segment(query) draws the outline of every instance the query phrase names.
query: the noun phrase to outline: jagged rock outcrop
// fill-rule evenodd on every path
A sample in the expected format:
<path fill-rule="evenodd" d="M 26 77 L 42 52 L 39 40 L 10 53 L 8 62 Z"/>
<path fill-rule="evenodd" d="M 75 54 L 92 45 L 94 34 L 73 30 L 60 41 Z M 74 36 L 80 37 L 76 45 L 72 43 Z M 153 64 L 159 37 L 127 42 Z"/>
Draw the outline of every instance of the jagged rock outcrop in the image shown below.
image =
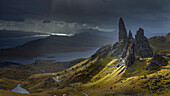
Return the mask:
<path fill-rule="evenodd" d="M 125 44 L 124 50 L 122 54 L 122 57 L 120 58 L 125 58 L 125 62 L 122 62 L 125 63 L 126 66 L 130 66 L 134 63 L 135 59 L 134 52 L 135 45 L 133 36 L 132 35 L 131 31 L 129 31 L 129 34 L 126 41 L 126 46 Z"/>
<path fill-rule="evenodd" d="M 134 39 L 132 35 L 131 31 L 129 31 L 129 34 L 127 38 L 126 43 L 123 50 L 121 57 L 118 63 L 117 67 L 123 64 L 124 64 L 129 67 L 130 66 L 134 63 L 135 59 L 134 50 L 135 46 Z"/>
<path fill-rule="evenodd" d="M 152 49 L 149 44 L 148 40 L 144 35 L 144 30 L 141 28 L 140 27 L 135 36 L 135 55 L 143 57 L 143 58 L 148 57 L 152 57 L 153 56 L 153 52 Z"/>
<path fill-rule="evenodd" d="M 119 23 L 119 42 L 123 40 L 126 40 L 127 38 L 127 33 L 126 28 L 124 22 L 122 18 L 120 18 Z"/>
<path fill-rule="evenodd" d="M 127 40 L 126 42 L 127 38 L 127 33 L 126 28 L 124 22 L 122 18 L 120 18 L 119 21 L 119 34 L 118 38 L 119 36 L 119 41 L 114 44 L 113 47 L 112 53 L 111 56 L 116 56 L 121 55 L 124 50 L 124 48 L 126 44 Z"/>
<path fill-rule="evenodd" d="M 111 55 L 112 57 L 117 56 L 122 54 L 125 44 L 126 46 L 126 41 L 124 40 L 125 41 L 115 43 L 113 46 Z"/>
<path fill-rule="evenodd" d="M 134 51 L 135 47 L 134 38 L 133 39 L 131 31 L 129 31 L 129 35 L 127 39 L 127 45 L 126 45 L 128 48 L 128 50 L 126 54 L 127 54 L 125 60 L 125 65 L 129 67 L 130 66 L 134 63 L 135 59 Z"/>
<path fill-rule="evenodd" d="M 147 64 L 146 70 L 159 70 L 157 69 L 161 68 L 161 66 L 166 66 L 168 63 L 168 61 L 163 57 L 158 54 L 154 54 L 153 59 L 150 60 L 150 64 L 148 66 Z"/>
<path fill-rule="evenodd" d="M 129 49 L 129 53 L 126 57 L 125 61 L 125 65 L 129 67 L 130 66 L 134 63 L 135 59 L 134 50 L 134 44 L 132 44 Z"/>
<path fill-rule="evenodd" d="M 141 28 L 140 27 L 135 36 L 135 40 L 133 37 L 131 31 L 129 31 L 129 35 L 127 37 L 127 33 L 125 25 L 122 18 L 120 18 L 119 23 L 119 41 L 115 49 L 113 47 L 114 51 L 119 51 L 119 55 L 121 52 L 121 56 L 119 61 L 118 66 L 122 64 L 125 64 L 126 66 L 130 66 L 134 63 L 135 59 L 135 56 L 143 57 L 143 58 L 147 57 L 151 57 L 153 56 L 153 52 L 152 49 L 149 44 L 148 40 L 144 35 L 144 30 Z M 116 52 L 114 52 L 115 55 Z"/>
<path fill-rule="evenodd" d="M 127 37 L 127 33 L 126 28 L 124 22 L 122 18 L 120 18 L 119 23 L 119 41 L 114 44 L 115 45 L 111 45 L 103 47 L 92 56 L 91 55 L 91 60 L 92 60 L 97 57 L 102 58 L 106 57 L 110 52 L 112 52 L 110 56 L 114 57 L 118 57 L 120 58 L 117 66 L 119 66 L 123 64 L 127 66 L 127 67 L 132 65 L 135 61 L 135 56 L 139 57 L 137 58 L 144 57 L 151 57 L 153 56 L 153 52 L 152 49 L 149 44 L 148 40 L 144 35 L 144 30 L 141 28 L 140 27 L 135 36 L 135 39 L 133 38 L 132 33 L 133 32 L 129 31 L 129 35 Z"/>
<path fill-rule="evenodd" d="M 129 31 L 129 34 L 127 38 L 125 46 L 122 47 L 124 47 L 122 55 L 121 59 L 122 58 L 123 58 L 127 56 L 127 52 L 129 51 L 129 47 L 133 44 L 134 44 L 134 39 L 132 35 L 131 31 Z"/>

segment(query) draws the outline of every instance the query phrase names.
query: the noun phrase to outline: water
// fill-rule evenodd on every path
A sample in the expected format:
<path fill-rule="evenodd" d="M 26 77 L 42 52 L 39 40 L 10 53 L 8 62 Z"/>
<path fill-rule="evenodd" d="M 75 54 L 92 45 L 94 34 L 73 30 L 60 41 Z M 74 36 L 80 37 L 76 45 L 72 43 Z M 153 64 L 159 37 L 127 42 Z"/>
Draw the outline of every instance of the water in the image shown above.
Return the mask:
<path fill-rule="evenodd" d="M 5 61 L 15 62 L 13 63 L 27 64 L 31 64 L 35 62 L 37 60 L 54 60 L 56 62 L 62 62 L 69 61 L 79 58 L 87 58 L 95 53 L 98 49 L 99 48 L 93 48 L 93 49 L 85 51 L 79 52 L 71 52 L 61 53 L 47 54 L 43 56 L 37 57 L 32 58 L 34 59 L 22 59 L 8 60 Z"/>
<path fill-rule="evenodd" d="M 28 35 L 30 36 L 15 37 L 6 37 L 0 38 L 0 49 L 11 48 L 11 47 L 15 47 L 19 45 L 21 45 L 29 41 L 30 41 L 43 38 L 50 36 L 48 35 L 30 35 L 32 36 Z M 146 33 L 145 31 L 145 35 L 149 38 L 153 36 L 163 36 L 167 34 L 168 33 Z M 99 35 L 101 35 L 100 33 Z M 111 34 L 110 36 L 112 36 Z M 103 34 L 102 35 L 103 37 Z"/>
<path fill-rule="evenodd" d="M 55 60 L 56 62 L 60 62 L 69 61 L 79 58 L 87 58 L 96 52 L 98 48 L 91 48 L 93 49 L 81 52 L 73 52 L 61 53 L 47 54 L 43 56 L 37 57 L 32 58 L 34 59 L 29 59 L 25 60 L 23 59 L 7 60 L 5 61 L 8 61 L 16 63 L 26 64 L 30 64 L 35 62 L 35 60 Z M 0 49 L 10 48 L 13 47 L 24 44 L 25 43 L 29 41 L 30 41 L 42 38 L 48 37 L 50 35 L 34 35 L 30 36 L 16 37 L 6 37 L 0 38 Z M 165 35 L 168 33 L 158 33 L 160 34 L 156 33 L 145 33 L 145 34 L 147 37 Z"/>
<path fill-rule="evenodd" d="M 21 85 L 19 83 L 16 88 L 15 86 L 15 88 L 10 91 L 14 92 L 19 93 L 29 94 L 29 92 L 25 89 L 19 86 Z"/>
<path fill-rule="evenodd" d="M 7 61 L 16 63 L 25 64 L 30 64 L 35 62 L 35 60 L 55 60 L 57 62 L 69 61 L 79 58 L 87 58 L 97 51 L 98 48 L 91 48 L 93 49 L 81 52 L 73 52 L 61 53 L 47 54 L 43 56 L 37 57 L 32 58 L 34 59 L 22 59 L 8 60 L 4 60 Z M 15 47 L 19 45 L 21 45 L 29 41 L 30 41 L 34 40 L 48 37 L 50 35 L 33 35 L 31 36 L 14 37 L 6 37 L 0 38 L 0 49 L 11 48 L 11 47 Z"/>

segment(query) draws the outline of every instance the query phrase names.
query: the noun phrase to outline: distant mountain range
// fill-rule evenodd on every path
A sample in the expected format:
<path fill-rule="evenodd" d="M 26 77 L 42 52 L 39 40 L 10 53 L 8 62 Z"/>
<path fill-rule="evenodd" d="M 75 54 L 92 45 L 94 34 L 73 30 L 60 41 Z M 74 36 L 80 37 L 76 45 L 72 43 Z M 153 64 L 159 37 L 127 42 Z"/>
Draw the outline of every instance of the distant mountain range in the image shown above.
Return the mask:
<path fill-rule="evenodd" d="M 82 33 L 78 34 L 76 34 L 73 36 L 64 36 L 52 35 L 46 38 L 35 40 L 31 41 L 19 46 L 12 48 L 4 49 L 0 50 L 0 59 L 29 59 L 34 57 L 43 55 L 45 54 L 63 52 L 75 52 L 89 50 L 93 47 L 100 47 L 105 45 L 115 43 L 113 42 L 117 40 L 117 35 L 114 35 L 114 33 L 105 32 L 101 32 L 96 30 L 87 30 Z M 26 32 L 28 33 L 21 32 L 21 34 L 14 34 L 18 32 L 11 32 L 9 37 L 14 36 L 19 36 L 32 35 L 36 33 Z M 4 33 L 4 36 L 9 32 L 6 30 L 7 33 Z"/>
<path fill-rule="evenodd" d="M 45 33 L 31 32 L 27 32 L 14 30 L 10 30 L 2 29 L 4 30 L 0 30 L 0 38 L 4 38 L 15 37 L 30 36 L 35 35 L 48 35 Z"/>

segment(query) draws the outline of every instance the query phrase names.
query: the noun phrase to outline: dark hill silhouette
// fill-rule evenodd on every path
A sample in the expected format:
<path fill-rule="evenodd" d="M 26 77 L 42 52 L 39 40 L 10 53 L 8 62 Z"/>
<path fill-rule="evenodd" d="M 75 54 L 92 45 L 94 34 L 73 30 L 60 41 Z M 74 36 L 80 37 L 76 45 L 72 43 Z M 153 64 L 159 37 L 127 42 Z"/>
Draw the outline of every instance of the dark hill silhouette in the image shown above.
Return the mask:
<path fill-rule="evenodd" d="M 87 32 L 85 32 L 68 37 L 69 36 L 62 36 L 52 35 L 46 38 L 35 40 L 28 42 L 20 46 L 19 46 L 12 48 L 4 49 L 0 50 L 0 59 L 27 59 L 32 58 L 36 56 L 39 56 L 50 53 L 65 52 L 72 52 L 83 51 L 91 49 L 91 47 L 101 47 L 101 46 L 113 43 L 114 39 L 116 40 L 116 38 L 110 37 L 108 36 L 112 35 L 113 37 L 113 33 L 106 33 L 95 30 L 87 30 Z"/>

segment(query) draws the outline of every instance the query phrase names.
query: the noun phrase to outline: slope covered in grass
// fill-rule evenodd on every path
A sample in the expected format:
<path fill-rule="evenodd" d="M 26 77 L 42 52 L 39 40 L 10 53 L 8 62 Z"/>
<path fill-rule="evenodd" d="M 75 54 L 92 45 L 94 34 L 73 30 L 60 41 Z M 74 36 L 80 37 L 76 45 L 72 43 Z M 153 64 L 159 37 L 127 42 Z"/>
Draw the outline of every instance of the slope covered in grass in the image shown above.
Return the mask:
<path fill-rule="evenodd" d="M 135 65 L 131 67 L 127 68 L 127 70 L 122 75 L 112 78 L 113 79 L 106 83 L 103 83 L 107 81 L 104 81 L 99 83 L 95 86 L 88 86 L 86 90 L 87 93 L 91 96 L 123 96 L 130 95 L 130 96 L 134 95 L 153 96 L 169 96 L 170 92 L 169 88 L 170 88 L 169 84 L 170 76 L 170 70 L 169 72 L 170 65 L 162 67 L 161 70 L 157 71 L 149 71 L 142 69 L 147 65 L 143 64 L 145 65 Z M 140 69 L 135 69 L 135 67 L 143 67 Z M 140 64 L 145 63 L 143 62 L 139 63 L 137 64 Z M 144 61 L 147 62 L 147 61 L 148 60 Z"/>
<path fill-rule="evenodd" d="M 157 52 L 161 54 L 166 54 L 170 55 L 170 33 L 164 36 L 156 36 L 149 39 L 149 42 L 154 52 Z"/>
<path fill-rule="evenodd" d="M 0 78 L 5 78 L 17 80 L 23 80 L 27 78 L 32 75 L 32 72 L 31 71 L 27 71 L 13 68 L 0 68 Z"/>
<path fill-rule="evenodd" d="M 55 96 L 53 95 L 61 96 L 66 93 L 69 96 L 84 96 L 84 93 L 86 93 L 90 96 L 118 96 L 135 95 L 152 96 L 150 95 L 157 96 L 169 96 L 170 82 L 169 83 L 170 77 L 170 61 L 168 56 L 170 48 L 168 44 L 170 40 L 169 39 L 169 35 L 165 35 L 167 36 L 149 38 L 149 41 L 154 51 L 154 52 L 158 52 L 165 55 L 166 59 L 169 60 L 167 66 L 163 66 L 158 69 L 160 70 L 154 70 L 152 71 L 146 70 L 146 66 L 150 63 L 151 58 L 139 58 L 137 55 L 134 64 L 128 67 L 124 64 L 117 66 L 120 61 L 120 56 L 119 52 L 115 55 L 112 54 L 116 51 L 113 50 L 113 45 L 109 45 L 105 46 L 98 50 L 95 54 L 90 57 L 86 59 L 78 60 L 80 62 L 73 63 L 71 67 L 62 71 L 55 73 L 39 73 L 41 74 L 28 73 L 22 70 L 10 68 L 5 69 L 0 72 L 1 76 L 0 82 L 0 86 L 8 89 L 0 90 L 1 93 L 5 96 L 7 96 L 3 94 L 7 94 L 10 96 L 14 95 L 19 96 Z M 27 89 L 31 94 L 28 95 L 15 93 L 6 91 L 11 89 L 17 85 L 17 83 L 21 83 L 21 87 Z M 114 46 L 119 48 L 119 44 L 117 42 L 117 46 Z M 52 68 L 51 66 L 46 68 Z M 8 71 L 12 71 L 9 74 Z M 8 75 L 2 75 L 6 73 Z M 44 68 L 46 66 L 41 66 Z M 13 84 L 13 86 L 9 85 Z M 40 64 L 37 65 L 40 66 Z"/>

